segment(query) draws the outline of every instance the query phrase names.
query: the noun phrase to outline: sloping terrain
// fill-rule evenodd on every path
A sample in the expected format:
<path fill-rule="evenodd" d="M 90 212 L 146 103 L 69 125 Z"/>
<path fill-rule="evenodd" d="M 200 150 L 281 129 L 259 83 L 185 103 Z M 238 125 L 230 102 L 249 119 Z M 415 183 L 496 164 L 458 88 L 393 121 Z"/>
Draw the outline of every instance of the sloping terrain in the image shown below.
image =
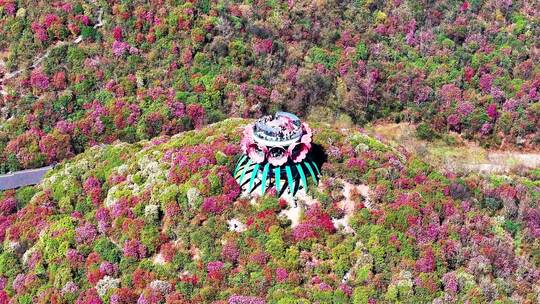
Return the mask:
<path fill-rule="evenodd" d="M 0 303 L 82 303 L 372 303 L 400 301 L 404 303 L 443 303 L 464 302 L 535 303 L 539 300 L 540 258 L 540 194 L 538 176 L 484 179 L 477 177 L 460 178 L 450 173 L 445 175 L 404 152 L 399 152 L 353 129 L 338 129 L 312 122 L 315 143 L 321 149 L 322 174 L 319 186 L 310 185 L 310 192 L 294 206 L 270 195 L 253 199 L 239 197 L 240 189 L 231 174 L 239 147 L 241 129 L 248 121 L 240 119 L 229 119 L 201 129 L 132 144 L 122 143 L 94 147 L 55 168 L 39 186 L 0 193 Z M 287 217 L 296 213 L 294 223 Z M 299 212 L 286 212 L 299 207 Z"/>
<path fill-rule="evenodd" d="M 527 175 L 529 171 L 540 168 L 540 146 L 530 150 L 514 149 L 505 150 L 501 149 L 487 149 L 463 138 L 454 132 L 440 136 L 433 134 L 424 138 L 419 138 L 418 127 L 408 123 L 387 123 L 381 122 L 367 128 L 367 132 L 383 140 L 393 147 L 406 147 L 407 151 L 414 154 L 423 160 L 440 169 L 462 174 L 475 173 L 480 173 L 485 175 L 514 173 L 520 175 Z"/>
<path fill-rule="evenodd" d="M 0 0 L 0 173 L 38 167 L 68 158 L 100 143 L 111 143 L 118 139 L 131 143 L 161 135 L 171 135 L 230 117 L 258 117 L 278 109 L 291 111 L 304 117 L 316 108 L 342 115 L 359 125 L 381 118 L 425 124 L 434 132 L 459 132 L 469 139 L 491 146 L 500 145 L 534 147 L 539 145 L 540 93 L 540 50 L 537 42 L 540 38 L 540 2 L 500 0 L 473 1 L 365 0 L 236 1 L 182 0 L 86 1 Z"/>

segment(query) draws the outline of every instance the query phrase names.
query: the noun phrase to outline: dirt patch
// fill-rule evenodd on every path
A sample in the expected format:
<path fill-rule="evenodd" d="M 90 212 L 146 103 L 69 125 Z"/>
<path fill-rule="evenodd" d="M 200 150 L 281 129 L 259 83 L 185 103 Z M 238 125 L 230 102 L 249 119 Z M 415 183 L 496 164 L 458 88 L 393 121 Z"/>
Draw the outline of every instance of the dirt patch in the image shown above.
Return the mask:
<path fill-rule="evenodd" d="M 356 208 L 356 204 L 353 197 L 353 193 L 359 193 L 363 198 L 363 202 L 366 208 L 373 209 L 370 199 L 370 190 L 369 186 L 363 184 L 361 185 L 354 185 L 349 183 L 343 180 L 342 182 L 344 186 L 343 191 L 344 199 L 338 203 L 339 207 L 344 210 L 345 214 L 343 218 L 339 219 L 333 219 L 334 226 L 337 228 L 341 228 L 345 233 L 354 233 L 354 231 L 349 225 L 349 220 L 353 215 Z"/>
<path fill-rule="evenodd" d="M 455 138 L 456 144 L 449 144 L 442 140 L 428 141 L 418 139 L 415 135 L 415 126 L 408 123 L 380 123 L 366 129 L 368 133 L 394 147 L 402 146 L 411 153 L 415 154 L 425 161 L 443 170 L 448 170 L 459 173 L 469 173 L 473 172 L 483 174 L 491 174 L 522 173 L 530 169 L 540 168 L 540 151 L 525 152 L 521 151 L 489 150 L 482 148 L 475 143 L 463 139 L 457 134 L 450 134 L 450 137 Z"/>

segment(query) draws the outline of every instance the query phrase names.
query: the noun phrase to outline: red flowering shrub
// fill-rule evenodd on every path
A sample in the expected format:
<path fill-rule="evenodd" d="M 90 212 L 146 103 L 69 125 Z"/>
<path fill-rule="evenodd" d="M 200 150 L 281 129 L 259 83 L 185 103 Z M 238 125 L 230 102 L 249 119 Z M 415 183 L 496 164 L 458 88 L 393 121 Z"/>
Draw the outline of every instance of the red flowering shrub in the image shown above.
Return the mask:
<path fill-rule="evenodd" d="M 133 258 L 138 260 L 144 258 L 146 255 L 147 250 L 145 246 L 141 244 L 138 240 L 130 240 L 126 242 L 125 243 L 123 247 L 124 256 Z"/>
<path fill-rule="evenodd" d="M 15 155 L 15 157 L 19 163 L 23 168 L 35 167 L 39 167 L 44 163 L 44 159 L 43 155 L 39 151 L 39 139 L 45 135 L 41 130 L 33 129 L 26 132 L 14 139 L 7 143 L 4 153 L 8 155 L 10 154 Z"/>
<path fill-rule="evenodd" d="M 195 104 L 191 104 L 187 106 L 187 114 L 191 121 L 194 127 L 198 129 L 202 126 L 205 118 L 205 111 L 203 107 L 199 105 Z"/>
<path fill-rule="evenodd" d="M 51 163 L 61 161 L 74 155 L 71 149 L 72 148 L 70 144 L 70 136 L 65 134 L 55 133 L 51 133 L 42 137 L 39 142 L 39 146 L 40 152 L 46 156 L 48 162 Z"/>
<path fill-rule="evenodd" d="M 115 26 L 113 30 L 113 36 L 116 41 L 122 41 L 123 37 L 122 30 L 122 28 L 118 26 Z"/>
<path fill-rule="evenodd" d="M 36 70 L 32 72 L 31 76 L 30 81 L 33 87 L 40 89 L 46 89 L 49 87 L 50 81 L 49 77 L 39 70 Z"/>
<path fill-rule="evenodd" d="M 306 213 L 304 221 L 297 226 L 293 231 L 293 237 L 296 241 L 300 241 L 319 237 L 321 232 L 331 233 L 335 232 L 335 228 L 331 218 L 328 214 L 321 210 L 319 206 L 315 205 L 308 209 Z"/>
<path fill-rule="evenodd" d="M 17 202 L 15 198 L 13 197 L 7 197 L 2 200 L 0 200 L 0 214 L 4 216 L 7 216 L 15 212 L 17 208 Z"/>
<path fill-rule="evenodd" d="M 128 288 L 120 288 L 115 291 L 115 292 L 110 298 L 110 303 L 113 304 L 127 304 L 136 303 L 138 298 L 139 298 L 139 295 L 135 293 L 132 289 Z"/>
<path fill-rule="evenodd" d="M 101 194 L 101 186 L 99 180 L 95 177 L 91 176 L 85 182 L 84 181 L 83 188 L 87 194 L 88 194 L 92 201 L 96 206 L 99 205 Z"/>

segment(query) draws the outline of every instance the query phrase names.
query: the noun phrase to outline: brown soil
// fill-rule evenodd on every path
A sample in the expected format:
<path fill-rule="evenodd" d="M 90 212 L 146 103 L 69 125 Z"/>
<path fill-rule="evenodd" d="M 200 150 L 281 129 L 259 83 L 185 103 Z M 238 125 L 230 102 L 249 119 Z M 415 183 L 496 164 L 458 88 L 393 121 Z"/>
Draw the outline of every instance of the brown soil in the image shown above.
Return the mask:
<path fill-rule="evenodd" d="M 533 169 L 540 168 L 540 151 L 530 151 L 514 149 L 506 150 L 488 150 L 483 148 L 472 142 L 463 139 L 457 134 L 450 134 L 456 141 L 456 145 L 451 145 L 440 140 L 436 140 L 432 142 L 418 139 L 415 135 L 415 126 L 408 123 L 379 123 L 367 128 L 367 132 L 392 146 L 402 146 L 411 153 L 413 153 L 434 166 L 459 173 L 466 173 L 475 172 L 483 174 L 488 174 L 519 173 Z"/>

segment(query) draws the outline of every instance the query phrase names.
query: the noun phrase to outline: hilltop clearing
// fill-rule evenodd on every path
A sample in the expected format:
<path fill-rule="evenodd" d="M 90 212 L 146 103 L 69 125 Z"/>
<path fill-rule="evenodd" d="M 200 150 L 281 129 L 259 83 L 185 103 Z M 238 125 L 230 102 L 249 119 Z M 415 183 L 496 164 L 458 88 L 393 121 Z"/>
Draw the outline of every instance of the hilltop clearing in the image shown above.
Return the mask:
<path fill-rule="evenodd" d="M 443 170 L 459 173 L 480 173 L 486 175 L 516 173 L 524 175 L 532 169 L 540 169 L 540 150 L 528 150 L 522 151 L 514 149 L 502 150 L 494 148 L 489 149 L 481 147 L 473 142 L 464 139 L 455 132 L 440 136 L 434 135 L 430 138 L 420 139 L 414 125 L 407 123 L 378 123 L 367 128 L 368 133 L 384 140 L 394 147 L 402 146 L 425 161 Z"/>

